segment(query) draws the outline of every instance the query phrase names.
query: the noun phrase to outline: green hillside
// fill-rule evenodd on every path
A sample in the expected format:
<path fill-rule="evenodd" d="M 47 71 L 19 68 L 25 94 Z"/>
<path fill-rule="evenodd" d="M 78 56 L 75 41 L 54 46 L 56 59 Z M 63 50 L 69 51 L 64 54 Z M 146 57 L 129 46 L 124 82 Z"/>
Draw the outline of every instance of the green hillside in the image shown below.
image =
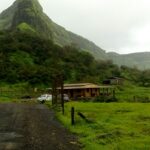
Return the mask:
<path fill-rule="evenodd" d="M 83 51 L 79 51 L 74 48 L 69 46 L 63 48 L 53 43 L 52 41 L 43 39 L 43 38 L 35 34 L 31 34 L 35 32 L 34 31 L 30 33 L 28 32 L 17 31 L 13 32 L 6 31 L 4 32 L 0 32 L 0 70 L 1 68 L 0 75 L 0 82 L 15 83 L 26 82 L 32 85 L 36 84 L 42 84 L 49 85 L 51 82 L 52 76 L 57 76 L 55 75 L 63 74 L 65 80 L 67 81 L 74 82 L 78 81 L 79 82 L 84 80 L 87 81 L 91 78 L 96 81 L 95 78 L 100 74 L 96 70 L 96 63 L 92 55 L 88 53 Z M 30 29 L 26 24 L 22 24 L 23 28 Z"/>
<path fill-rule="evenodd" d="M 13 3 L 14 4 L 0 14 L 0 30 L 7 29 L 15 29 L 21 26 L 19 25 L 25 23 L 30 27 L 28 28 L 32 29 L 32 28 L 42 36 L 46 38 L 53 39 L 54 43 L 60 45 L 60 46 L 71 45 L 75 45 L 81 49 L 91 53 L 93 55 L 97 58 L 104 59 L 106 59 L 106 55 L 104 51 L 92 42 L 84 38 L 69 31 L 53 22 L 48 16 L 44 13 L 42 8 L 38 1 L 39 0 L 17 0 Z"/>
<path fill-rule="evenodd" d="M 139 53 L 124 55 L 120 55 L 116 53 L 107 53 L 92 42 L 86 39 L 67 30 L 61 26 L 55 23 L 44 13 L 42 8 L 38 1 L 39 0 L 16 0 L 10 7 L 3 11 L 0 15 L 0 30 L 9 30 L 14 31 L 19 30 L 22 32 L 26 32 L 35 34 L 46 39 L 52 40 L 54 43 L 62 47 L 68 45 L 75 46 L 77 49 L 85 51 L 90 53 L 98 60 L 109 60 L 107 59 L 113 60 L 114 63 L 120 66 L 123 65 L 131 67 L 135 67 L 142 69 L 142 70 L 150 68 L 150 53 Z"/>

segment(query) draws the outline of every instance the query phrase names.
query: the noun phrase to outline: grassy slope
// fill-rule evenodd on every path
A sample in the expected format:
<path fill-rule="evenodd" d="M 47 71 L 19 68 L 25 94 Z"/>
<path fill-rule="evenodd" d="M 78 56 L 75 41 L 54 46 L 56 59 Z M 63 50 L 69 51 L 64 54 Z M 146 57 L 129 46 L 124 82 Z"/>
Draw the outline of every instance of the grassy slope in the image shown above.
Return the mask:
<path fill-rule="evenodd" d="M 0 83 L 0 102 L 13 102 L 20 101 L 20 97 L 25 95 L 29 95 L 29 94 L 27 90 L 28 89 L 28 85 L 27 83 L 23 83 L 11 85 L 9 85 L 5 83 Z"/>
<path fill-rule="evenodd" d="M 139 99 L 141 99 L 142 102 L 147 96 L 150 100 L 150 88 L 136 86 L 136 85 L 129 83 L 131 82 L 125 81 L 123 86 L 118 86 L 116 89 L 116 96 L 118 100 L 122 102 L 123 101 L 131 102 L 134 101 L 134 97 L 135 97 L 140 101 Z"/>
<path fill-rule="evenodd" d="M 58 113 L 58 117 L 63 123 L 63 124 L 73 132 L 79 134 L 80 140 L 84 145 L 84 150 L 101 150 L 99 149 L 106 150 L 146 150 L 150 149 L 150 142 L 149 144 L 150 138 L 150 104 L 136 103 L 89 103 L 75 102 L 65 104 L 65 117 Z M 76 110 L 76 123 L 75 127 L 70 125 L 70 110 L 73 105 Z M 93 123 L 87 123 L 78 117 L 77 114 L 78 111 L 81 111 L 84 115 L 93 120 Z"/>

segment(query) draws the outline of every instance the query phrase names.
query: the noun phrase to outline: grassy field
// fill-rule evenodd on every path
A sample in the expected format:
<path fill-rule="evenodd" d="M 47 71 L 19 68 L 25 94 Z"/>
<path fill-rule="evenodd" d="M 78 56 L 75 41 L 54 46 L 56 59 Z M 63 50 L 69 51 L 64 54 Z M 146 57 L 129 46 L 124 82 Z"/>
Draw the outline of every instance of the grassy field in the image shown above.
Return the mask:
<path fill-rule="evenodd" d="M 89 103 L 77 102 L 71 102 L 65 104 L 65 116 L 61 115 L 61 113 L 57 113 L 58 118 L 71 132 L 76 133 L 79 137 L 81 143 L 83 143 L 83 149 L 86 150 L 150 150 L 150 103 L 93 103 L 87 102 Z M 73 126 L 71 126 L 70 115 L 70 111 L 72 106 L 74 106 L 76 111 L 75 112 L 75 120 L 76 124 Z M 90 121 L 89 123 L 85 121 L 76 114 L 81 111 Z"/>
<path fill-rule="evenodd" d="M 21 97 L 25 96 L 29 96 L 33 98 L 36 98 L 40 96 L 43 91 L 34 92 L 34 89 L 26 83 L 11 84 L 0 83 L 0 102 L 10 102 L 15 101 L 16 103 L 16 101 L 20 102 L 22 99 Z M 43 89 L 45 88 L 40 88 Z"/>
<path fill-rule="evenodd" d="M 146 102 L 148 102 L 146 101 L 150 102 L 150 87 L 142 87 L 132 84 L 128 82 L 125 82 L 123 86 L 120 86 L 116 87 L 116 98 L 121 102 L 125 102 L 123 101 L 130 102 L 136 101 L 143 102 L 141 101 Z"/>

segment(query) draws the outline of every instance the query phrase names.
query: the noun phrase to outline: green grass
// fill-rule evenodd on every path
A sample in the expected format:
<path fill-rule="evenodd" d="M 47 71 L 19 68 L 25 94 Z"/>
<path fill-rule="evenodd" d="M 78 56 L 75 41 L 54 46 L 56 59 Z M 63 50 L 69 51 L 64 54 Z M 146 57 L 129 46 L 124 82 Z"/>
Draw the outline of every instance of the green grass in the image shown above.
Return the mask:
<path fill-rule="evenodd" d="M 0 83 L 0 102 L 21 102 L 21 97 L 24 96 L 29 95 L 34 96 L 34 94 L 33 89 L 27 84 L 29 83 L 22 83 L 12 84 Z"/>
<path fill-rule="evenodd" d="M 116 96 L 119 101 L 123 101 L 132 102 L 134 101 L 134 97 L 139 101 L 141 102 L 145 100 L 147 98 L 148 98 L 150 102 L 150 87 L 140 87 L 130 83 L 126 81 L 123 86 L 118 86 L 116 89 Z"/>
<path fill-rule="evenodd" d="M 17 28 L 21 30 L 22 31 L 29 31 L 35 33 L 37 31 L 33 30 L 35 29 L 31 27 L 31 26 L 24 22 L 24 23 L 19 24 Z"/>
<path fill-rule="evenodd" d="M 84 150 L 150 150 L 150 104 L 148 103 L 95 103 L 71 102 L 66 104 L 65 105 L 65 116 L 61 115 L 61 113 L 57 113 L 58 118 L 71 132 L 76 133 L 79 137 L 80 141 L 83 145 Z M 73 126 L 71 126 L 70 115 L 70 111 L 72 106 L 74 106 L 76 111 L 75 116 L 75 120 L 76 124 Z M 92 122 L 88 123 L 86 122 L 77 115 L 77 112 L 81 112 Z"/>

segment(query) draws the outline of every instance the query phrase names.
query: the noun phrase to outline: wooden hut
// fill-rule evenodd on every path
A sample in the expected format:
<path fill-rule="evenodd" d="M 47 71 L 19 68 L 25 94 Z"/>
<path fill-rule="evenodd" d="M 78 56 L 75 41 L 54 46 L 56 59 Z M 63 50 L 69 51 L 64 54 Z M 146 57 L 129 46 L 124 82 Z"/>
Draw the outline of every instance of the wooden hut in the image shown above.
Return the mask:
<path fill-rule="evenodd" d="M 101 86 L 91 83 L 78 83 L 76 84 L 64 84 L 64 89 L 63 89 L 65 94 L 67 94 L 70 98 L 74 99 L 83 98 L 91 98 L 96 97 L 102 95 L 107 95 L 105 96 L 112 94 L 114 89 L 112 86 Z"/>
<path fill-rule="evenodd" d="M 123 78 L 115 77 L 110 77 L 112 78 L 105 79 L 103 82 L 103 84 L 108 85 L 123 85 L 124 79 Z"/>

